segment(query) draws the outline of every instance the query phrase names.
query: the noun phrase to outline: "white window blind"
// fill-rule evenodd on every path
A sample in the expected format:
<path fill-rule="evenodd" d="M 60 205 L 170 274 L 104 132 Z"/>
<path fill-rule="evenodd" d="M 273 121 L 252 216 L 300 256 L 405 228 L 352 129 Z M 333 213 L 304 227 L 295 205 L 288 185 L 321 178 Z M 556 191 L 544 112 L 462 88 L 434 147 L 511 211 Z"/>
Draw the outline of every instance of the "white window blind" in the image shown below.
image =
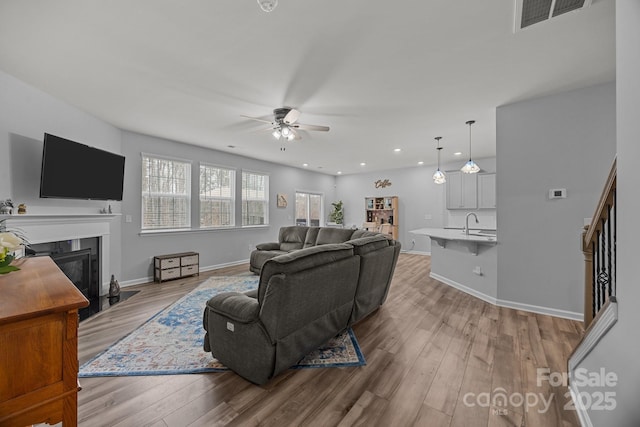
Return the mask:
<path fill-rule="evenodd" d="M 159 157 L 143 154 L 142 159 L 142 229 L 168 229 L 189 228 L 191 224 L 190 218 L 191 188 L 191 164 L 184 161 Z"/>
<path fill-rule="evenodd" d="M 268 211 L 269 179 L 268 175 L 251 172 L 242 171 L 242 226 L 263 225 L 268 224 Z"/>
<path fill-rule="evenodd" d="M 235 225 L 235 170 L 218 167 L 204 164 L 200 164 L 200 227 L 226 227 Z"/>

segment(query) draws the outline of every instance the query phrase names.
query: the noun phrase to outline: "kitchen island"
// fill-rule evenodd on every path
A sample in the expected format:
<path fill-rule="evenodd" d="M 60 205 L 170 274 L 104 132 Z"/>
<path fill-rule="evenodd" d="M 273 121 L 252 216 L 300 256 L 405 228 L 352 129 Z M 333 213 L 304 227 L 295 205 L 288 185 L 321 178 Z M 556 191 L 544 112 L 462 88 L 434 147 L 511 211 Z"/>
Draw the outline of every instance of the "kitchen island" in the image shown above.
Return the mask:
<path fill-rule="evenodd" d="M 497 299 L 497 235 L 495 230 L 470 229 L 468 236 L 461 228 L 424 228 L 409 231 L 414 235 L 427 237 L 437 244 L 431 244 L 431 270 L 430 277 L 496 305 Z"/>

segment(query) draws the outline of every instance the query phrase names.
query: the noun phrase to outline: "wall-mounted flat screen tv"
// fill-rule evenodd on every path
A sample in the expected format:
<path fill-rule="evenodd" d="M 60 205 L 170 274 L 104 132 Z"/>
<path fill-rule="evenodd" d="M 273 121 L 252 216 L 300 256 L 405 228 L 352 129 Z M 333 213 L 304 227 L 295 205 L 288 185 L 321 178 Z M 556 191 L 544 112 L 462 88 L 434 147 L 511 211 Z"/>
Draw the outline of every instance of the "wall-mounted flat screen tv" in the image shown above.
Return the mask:
<path fill-rule="evenodd" d="M 109 200 L 122 201 L 125 157 L 63 138 L 45 133 L 41 172 L 40 191 L 40 198 L 56 198 L 98 200 Z"/>

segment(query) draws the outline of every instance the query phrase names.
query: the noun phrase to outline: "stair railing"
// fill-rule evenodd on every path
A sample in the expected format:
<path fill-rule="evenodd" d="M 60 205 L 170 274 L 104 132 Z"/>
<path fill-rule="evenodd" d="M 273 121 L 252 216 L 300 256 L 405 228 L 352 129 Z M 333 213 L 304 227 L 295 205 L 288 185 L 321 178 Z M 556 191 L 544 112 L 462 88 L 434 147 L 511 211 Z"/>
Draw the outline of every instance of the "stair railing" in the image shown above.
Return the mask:
<path fill-rule="evenodd" d="M 607 181 L 602 193 L 597 207 L 589 226 L 585 226 L 582 236 L 582 249 L 585 261 L 584 325 L 586 329 L 597 315 L 610 300 L 615 300 L 616 290 L 616 229 L 617 221 L 616 196 L 617 174 L 616 159 L 614 159 Z"/>

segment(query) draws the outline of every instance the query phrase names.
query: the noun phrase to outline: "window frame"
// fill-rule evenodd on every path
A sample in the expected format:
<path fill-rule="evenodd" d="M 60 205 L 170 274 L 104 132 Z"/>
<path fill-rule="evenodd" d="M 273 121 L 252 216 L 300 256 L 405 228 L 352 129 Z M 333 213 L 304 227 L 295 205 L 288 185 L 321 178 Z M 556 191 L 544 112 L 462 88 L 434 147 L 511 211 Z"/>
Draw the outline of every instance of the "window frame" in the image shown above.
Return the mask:
<path fill-rule="evenodd" d="M 241 206 L 241 227 L 244 228 L 269 226 L 269 210 L 270 190 L 269 186 L 270 176 L 268 173 L 244 169 L 241 172 L 241 198 L 240 202 Z M 262 176 L 265 180 L 264 190 L 265 198 L 263 199 L 249 198 L 245 197 L 245 188 L 244 184 L 245 180 L 245 174 L 257 175 Z M 261 201 L 264 205 L 264 223 L 260 224 L 245 224 L 245 201 Z"/>
<path fill-rule="evenodd" d="M 232 167 L 219 165 L 206 162 L 199 162 L 198 174 L 198 215 L 199 227 L 204 230 L 209 229 L 215 229 L 234 228 L 236 225 L 236 189 L 237 169 Z M 201 175 L 203 167 L 214 169 L 222 170 L 232 173 L 229 178 L 230 186 L 230 197 L 218 196 L 212 196 L 203 198 L 202 193 L 202 186 Z M 230 217 L 231 223 L 227 225 L 203 225 L 202 218 L 202 210 L 203 200 L 213 200 L 230 201 L 230 208 L 231 206 Z"/>
<path fill-rule="evenodd" d="M 311 210 L 311 196 L 319 196 L 320 200 L 319 226 L 326 226 L 324 215 L 325 209 L 325 197 L 324 193 L 319 191 L 304 190 L 297 189 L 295 192 L 294 225 L 298 225 L 297 219 L 298 198 L 298 194 L 306 194 L 306 208 L 307 216 L 306 220 L 307 222 L 306 226 L 310 226 L 311 220 L 310 216 Z"/>
<path fill-rule="evenodd" d="M 191 216 L 192 212 L 192 183 L 193 161 L 186 159 L 163 155 L 141 152 L 140 168 L 141 178 L 141 185 L 140 189 L 141 193 L 141 225 L 141 232 L 156 232 L 179 231 L 191 230 L 192 226 Z M 148 189 L 144 189 L 145 159 L 151 159 L 169 161 L 183 164 L 187 166 L 185 177 L 186 185 L 185 183 L 186 194 L 182 195 L 178 193 L 151 193 Z M 172 226 L 152 227 L 145 226 L 145 197 L 162 197 L 162 195 L 170 196 L 176 199 L 181 199 L 186 200 L 187 211 L 185 216 L 186 218 L 186 224 L 180 226 L 170 225 Z"/>

